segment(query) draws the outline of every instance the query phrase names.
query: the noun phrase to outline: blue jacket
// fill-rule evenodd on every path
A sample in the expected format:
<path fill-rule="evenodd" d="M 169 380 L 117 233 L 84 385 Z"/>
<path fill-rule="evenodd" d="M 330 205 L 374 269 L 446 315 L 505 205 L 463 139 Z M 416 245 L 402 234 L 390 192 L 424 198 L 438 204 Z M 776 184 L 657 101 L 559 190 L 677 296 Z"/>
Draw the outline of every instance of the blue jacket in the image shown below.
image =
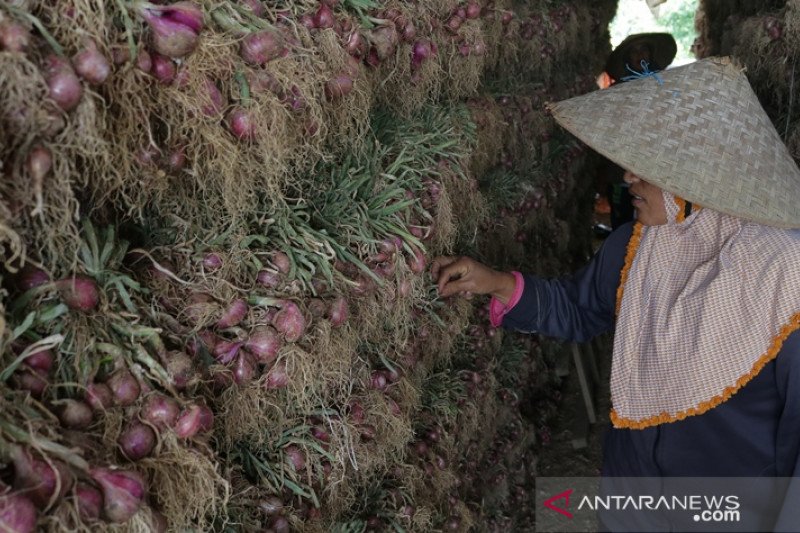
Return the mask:
<path fill-rule="evenodd" d="M 705 413 L 679 421 L 639 430 L 610 428 L 606 436 L 602 471 L 604 476 L 645 477 L 747 477 L 766 476 L 789 477 L 800 476 L 800 331 L 795 331 L 785 342 L 776 359 L 766 365 L 761 372 L 727 401 Z M 617 289 L 628 243 L 632 233 L 632 223 L 627 223 L 611 234 L 588 266 L 568 278 L 547 280 L 528 275 L 524 275 L 524 289 L 519 301 L 503 318 L 503 327 L 581 342 L 613 329 Z M 792 482 L 784 498 L 783 510 L 777 520 L 763 515 L 762 520 L 773 520 L 771 524 L 753 522 L 753 526 L 780 531 L 800 531 L 800 482 Z"/>

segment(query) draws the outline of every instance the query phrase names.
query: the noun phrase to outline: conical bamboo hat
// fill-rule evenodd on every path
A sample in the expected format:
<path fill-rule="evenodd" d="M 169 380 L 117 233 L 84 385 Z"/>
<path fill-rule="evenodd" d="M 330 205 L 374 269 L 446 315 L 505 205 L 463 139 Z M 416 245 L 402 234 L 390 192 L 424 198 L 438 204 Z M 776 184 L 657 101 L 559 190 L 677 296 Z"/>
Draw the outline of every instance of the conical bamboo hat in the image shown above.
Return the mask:
<path fill-rule="evenodd" d="M 782 228 L 800 228 L 800 172 L 748 82 L 742 68 L 727 58 L 709 58 L 550 105 L 554 118 L 566 129 L 592 148 L 641 178 L 693 203 L 744 219 Z"/>

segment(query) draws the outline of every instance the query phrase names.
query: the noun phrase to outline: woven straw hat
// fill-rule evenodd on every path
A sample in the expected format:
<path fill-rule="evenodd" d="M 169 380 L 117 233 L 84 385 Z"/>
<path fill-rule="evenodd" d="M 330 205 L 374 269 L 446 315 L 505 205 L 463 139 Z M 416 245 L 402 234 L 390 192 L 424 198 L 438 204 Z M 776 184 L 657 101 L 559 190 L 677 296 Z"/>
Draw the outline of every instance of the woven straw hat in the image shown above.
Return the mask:
<path fill-rule="evenodd" d="M 618 45 L 608 57 L 605 70 L 614 80 L 618 81 L 631 74 L 626 67 L 625 62 L 627 51 L 636 44 L 645 44 L 650 47 L 652 54 L 652 61 L 659 69 L 664 69 L 671 64 L 677 54 L 677 45 L 672 35 L 668 33 L 643 33 L 629 36 Z M 633 69 L 640 70 L 639 65 L 630 65 Z"/>
<path fill-rule="evenodd" d="M 557 121 L 586 144 L 629 171 L 671 193 L 701 206 L 744 219 L 781 228 L 800 228 L 800 172 L 751 88 L 741 68 L 728 58 L 710 58 L 557 103 L 548 106 Z"/>

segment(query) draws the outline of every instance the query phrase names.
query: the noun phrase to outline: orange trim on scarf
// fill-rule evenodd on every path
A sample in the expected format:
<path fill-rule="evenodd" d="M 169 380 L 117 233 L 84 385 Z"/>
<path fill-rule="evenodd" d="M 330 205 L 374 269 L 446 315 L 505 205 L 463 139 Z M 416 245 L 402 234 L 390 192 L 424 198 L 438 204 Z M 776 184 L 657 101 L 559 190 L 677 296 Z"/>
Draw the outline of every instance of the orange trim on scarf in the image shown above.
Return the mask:
<path fill-rule="evenodd" d="M 685 210 L 686 212 L 686 201 L 679 197 L 673 195 L 674 201 L 678 207 L 678 212 L 676 218 L 676 223 L 681 223 L 685 221 L 686 215 Z"/>
<path fill-rule="evenodd" d="M 696 407 L 672 415 L 665 413 L 641 420 L 634 420 L 622 418 L 612 409 L 610 415 L 611 420 L 615 428 L 640 429 L 682 420 L 690 416 L 701 415 L 729 399 L 752 379 L 757 376 L 764 366 L 776 358 L 779 352 L 788 336 L 800 328 L 800 311 L 792 316 L 787 324 L 783 326 L 772 342 L 766 353 L 759 358 L 750 372 L 740 377 L 734 385 L 726 388 L 721 394 L 701 403 Z"/>
<path fill-rule="evenodd" d="M 627 280 L 632 263 L 641 241 L 641 235 L 643 227 L 641 223 L 638 222 L 634 224 L 633 232 L 626 249 L 626 255 L 624 265 L 621 271 L 620 282 L 617 290 L 616 299 L 616 310 L 615 315 L 618 316 L 620 311 L 624 286 Z"/>
<path fill-rule="evenodd" d="M 676 216 L 676 223 L 681 223 L 685 221 L 686 217 L 686 200 L 676 196 L 673 196 L 673 198 L 678 207 L 678 212 Z M 696 204 L 692 204 L 691 209 L 691 214 L 699 211 L 702 207 Z"/>

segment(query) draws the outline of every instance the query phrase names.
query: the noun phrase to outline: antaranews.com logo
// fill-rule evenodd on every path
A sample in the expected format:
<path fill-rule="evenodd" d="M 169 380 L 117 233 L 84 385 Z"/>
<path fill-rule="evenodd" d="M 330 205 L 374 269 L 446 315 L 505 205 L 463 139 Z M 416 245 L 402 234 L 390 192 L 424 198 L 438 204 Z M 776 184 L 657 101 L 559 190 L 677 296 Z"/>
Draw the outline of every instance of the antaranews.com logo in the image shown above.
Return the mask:
<path fill-rule="evenodd" d="M 603 530 L 655 532 L 664 531 L 772 531 L 781 507 L 775 504 L 788 486 L 787 478 L 537 478 L 535 531 L 542 532 L 578 532 Z"/>
<path fill-rule="evenodd" d="M 700 495 L 680 496 L 673 495 L 669 497 L 665 496 L 640 495 L 636 496 L 624 495 L 609 495 L 601 496 L 595 495 L 593 499 L 585 494 L 581 499 L 577 510 L 588 509 L 594 511 L 602 510 L 607 511 L 656 511 L 660 510 L 671 511 L 683 511 L 692 512 L 692 519 L 696 522 L 737 522 L 741 521 L 740 506 L 737 495 L 713 496 Z"/>

